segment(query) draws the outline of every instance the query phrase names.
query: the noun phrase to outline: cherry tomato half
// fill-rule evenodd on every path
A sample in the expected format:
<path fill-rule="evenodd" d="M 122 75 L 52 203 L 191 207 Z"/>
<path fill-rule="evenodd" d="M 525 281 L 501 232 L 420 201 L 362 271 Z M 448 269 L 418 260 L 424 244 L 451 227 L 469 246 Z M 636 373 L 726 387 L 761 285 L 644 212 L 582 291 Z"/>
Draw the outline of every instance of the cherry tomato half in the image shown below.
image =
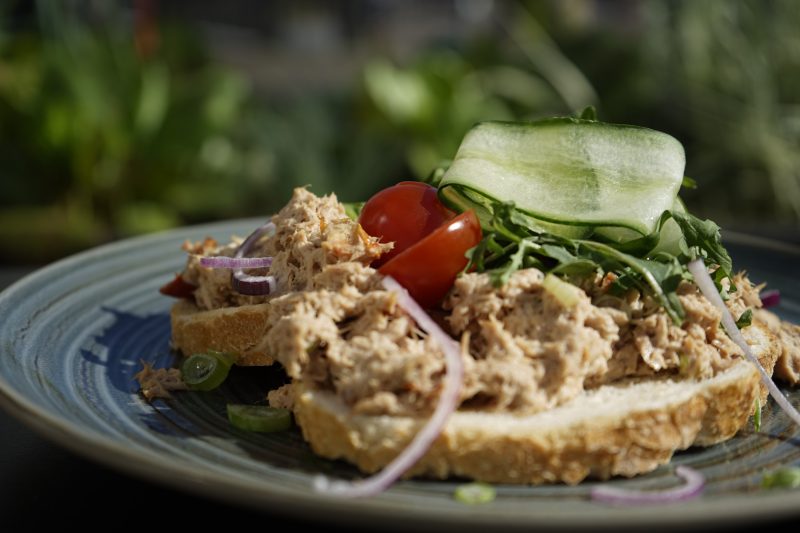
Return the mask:
<path fill-rule="evenodd" d="M 438 200 L 436 188 L 420 182 L 402 182 L 378 192 L 366 202 L 359 217 L 359 222 L 364 230 L 370 235 L 381 238 L 382 242 L 394 242 L 394 248 L 373 263 L 375 267 L 381 266 L 431 233 L 447 221 L 456 216 L 454 212 L 448 209 Z"/>
<path fill-rule="evenodd" d="M 379 270 L 382 274 L 391 276 L 407 289 L 412 297 L 423 307 L 430 308 L 438 304 L 453 284 L 459 272 L 463 270 L 468 262 L 465 253 L 480 242 L 482 235 L 480 224 L 474 212 L 470 210 L 463 213 L 440 227 L 381 266 Z"/>
<path fill-rule="evenodd" d="M 175 278 L 170 282 L 162 286 L 159 290 L 160 293 L 169 296 L 177 298 L 189 298 L 197 288 L 196 286 L 185 281 L 180 274 L 176 274 Z"/>

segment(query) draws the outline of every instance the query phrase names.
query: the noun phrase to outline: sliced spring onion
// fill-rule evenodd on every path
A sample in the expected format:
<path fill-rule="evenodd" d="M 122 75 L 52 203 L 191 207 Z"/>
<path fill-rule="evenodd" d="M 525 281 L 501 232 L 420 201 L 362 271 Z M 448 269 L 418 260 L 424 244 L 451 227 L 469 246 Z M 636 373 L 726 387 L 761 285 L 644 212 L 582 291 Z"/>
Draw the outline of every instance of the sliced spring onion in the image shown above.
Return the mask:
<path fill-rule="evenodd" d="M 590 492 L 591 500 L 617 505 L 657 504 L 677 502 L 694 498 L 701 494 L 705 484 L 705 479 L 698 471 L 686 466 L 678 466 L 675 471 L 678 476 L 684 480 L 684 484 L 671 489 L 656 491 L 637 491 L 613 487 L 606 485 L 601 485 L 593 488 Z"/>
<path fill-rule="evenodd" d="M 764 308 L 768 308 L 773 307 L 779 305 L 780 301 L 780 291 L 776 289 L 763 291 L 760 295 L 761 303 Z"/>
<path fill-rule="evenodd" d="M 503 202 L 513 201 L 517 208 L 539 220 L 558 224 L 601 227 L 604 236 L 613 240 L 651 234 L 664 211 L 672 207 L 683 179 L 685 156 L 682 145 L 670 135 L 644 128 L 570 118 L 559 118 L 527 123 L 484 122 L 473 127 L 464 138 L 452 163 L 440 182 L 440 196 L 446 203 L 453 193 L 468 196 L 471 192 Z"/>
<path fill-rule="evenodd" d="M 231 282 L 233 289 L 241 294 L 250 295 L 265 295 L 275 292 L 276 288 L 276 280 L 274 276 L 254 276 L 245 274 L 242 268 L 238 268 L 233 271 Z M 271 221 L 262 225 L 249 235 L 235 253 L 233 258 L 238 259 L 243 258 L 252 248 L 259 239 L 264 235 L 275 231 L 275 226 Z"/>
<path fill-rule="evenodd" d="M 227 415 L 230 423 L 235 427 L 242 430 L 267 433 L 287 430 L 291 427 L 292 421 L 292 417 L 291 413 L 288 409 L 265 406 L 241 404 L 227 404 Z"/>
<path fill-rule="evenodd" d="M 800 488 L 800 467 L 787 467 L 763 474 L 761 485 L 765 488 Z"/>
<path fill-rule="evenodd" d="M 397 295 L 398 305 L 408 313 L 439 345 L 445 357 L 446 371 L 444 378 L 444 386 L 433 414 L 426 424 L 415 436 L 411 443 L 380 472 L 370 477 L 355 482 L 333 481 L 324 476 L 317 476 L 314 480 L 314 490 L 335 496 L 352 498 L 374 496 L 387 488 L 420 459 L 443 430 L 448 418 L 458 407 L 464 371 L 459 346 L 450 336 L 445 333 L 396 280 L 387 276 L 382 281 L 384 287 Z"/>
<path fill-rule="evenodd" d="M 480 482 L 474 482 L 458 486 L 454 492 L 454 499 L 465 504 L 472 505 L 488 503 L 494 500 L 496 496 L 496 489 L 491 485 Z"/>
<path fill-rule="evenodd" d="M 800 426 L 800 414 L 778 388 L 752 351 L 739 330 L 730 312 L 724 303 L 713 281 L 710 276 L 702 259 L 695 259 L 686 265 L 693 277 L 695 282 L 705 297 L 716 307 L 721 311 L 723 327 L 729 336 L 743 351 L 747 359 L 756 366 L 761 376 L 762 381 L 767 387 L 770 394 L 778 404 L 796 424 Z"/>
<path fill-rule="evenodd" d="M 272 257 L 239 257 L 241 258 L 222 256 L 208 256 L 200 258 L 200 265 L 211 268 L 235 269 L 262 268 L 270 267 L 273 261 Z"/>
<path fill-rule="evenodd" d="M 215 351 L 210 351 L 206 353 L 195 354 L 187 358 L 181 366 L 181 372 L 182 378 L 190 390 L 205 391 L 209 391 L 215 389 L 221 385 L 225 380 L 233 363 L 233 358 L 227 354 Z"/>

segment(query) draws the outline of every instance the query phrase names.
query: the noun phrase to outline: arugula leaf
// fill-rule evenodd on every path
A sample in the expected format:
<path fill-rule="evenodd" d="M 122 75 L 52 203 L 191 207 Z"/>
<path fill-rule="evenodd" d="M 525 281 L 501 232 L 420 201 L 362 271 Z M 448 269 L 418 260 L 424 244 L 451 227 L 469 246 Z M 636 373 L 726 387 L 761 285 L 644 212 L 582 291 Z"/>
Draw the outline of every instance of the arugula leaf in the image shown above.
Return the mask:
<path fill-rule="evenodd" d="M 719 227 L 711 221 L 700 219 L 690 214 L 677 211 L 665 211 L 651 234 L 624 243 L 620 243 L 583 238 L 570 238 L 543 231 L 539 221 L 516 208 L 513 202 L 496 202 L 484 197 L 483 207 L 488 215 L 483 222 L 484 236 L 480 244 L 468 252 L 469 263 L 464 271 L 488 272 L 494 285 L 504 285 L 516 270 L 533 266 L 543 271 L 580 279 L 612 273 L 616 276 L 610 290 L 617 295 L 634 288 L 656 299 L 676 324 L 682 324 L 685 314 L 676 292 L 681 281 L 692 279 L 685 265 L 691 260 L 700 256 L 717 267 L 713 275 L 721 294 L 726 297 L 725 287 L 730 286 L 733 291 L 731 278 L 732 262 L 721 242 Z M 684 238 L 686 244 L 672 253 L 658 248 L 663 226 L 670 218 L 674 219 Z M 726 278 L 729 284 L 721 283 Z"/>
<path fill-rule="evenodd" d="M 512 255 L 508 263 L 490 271 L 490 277 L 494 285 L 499 287 L 507 283 L 512 273 L 522 268 L 524 259 L 527 252 L 540 250 L 541 246 L 529 239 L 524 239 L 518 243 L 517 251 Z"/>
<path fill-rule="evenodd" d="M 702 220 L 690 214 L 677 211 L 670 211 L 670 214 L 680 227 L 690 251 L 690 260 L 701 257 L 708 258 L 719 267 L 719 275 L 730 278 L 733 267 L 731 258 L 722 244 L 719 225 L 710 220 Z"/>
<path fill-rule="evenodd" d="M 435 187 L 438 187 L 444 175 L 452 163 L 452 160 L 444 160 L 439 163 L 426 177 L 420 180 Z"/>
<path fill-rule="evenodd" d="M 580 241 L 581 246 L 591 249 L 600 255 L 606 271 L 622 271 L 631 276 L 631 280 L 644 292 L 650 294 L 656 298 L 676 324 L 682 323 L 685 313 L 674 292 L 683 276 L 680 266 L 676 263 L 665 263 L 637 258 L 615 249 L 609 245 L 590 241 Z"/>

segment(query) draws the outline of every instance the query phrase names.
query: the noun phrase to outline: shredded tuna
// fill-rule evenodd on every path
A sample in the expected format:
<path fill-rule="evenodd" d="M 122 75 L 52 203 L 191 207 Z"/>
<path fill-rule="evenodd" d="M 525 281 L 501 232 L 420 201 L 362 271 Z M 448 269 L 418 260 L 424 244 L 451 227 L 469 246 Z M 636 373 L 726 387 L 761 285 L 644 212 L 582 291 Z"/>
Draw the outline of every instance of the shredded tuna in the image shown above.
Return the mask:
<path fill-rule="evenodd" d="M 178 391 L 187 390 L 187 386 L 183 381 L 181 375 L 180 370 L 175 368 L 164 368 L 154 369 L 150 363 L 142 361 L 142 369 L 133 377 L 139 382 L 143 396 L 148 400 L 156 398 L 171 398 L 170 391 Z"/>
<path fill-rule="evenodd" d="M 215 248 L 208 245 L 214 241 L 208 238 L 201 243 L 183 245 L 191 254 L 182 276 L 184 280 L 199 287 L 194 294 L 195 301 L 199 308 L 206 310 L 239 305 L 262 303 L 278 296 L 292 292 L 312 289 L 313 279 L 328 265 L 346 262 L 357 262 L 366 266 L 391 248 L 391 244 L 379 243 L 377 239 L 366 235 L 361 227 L 347 216 L 343 206 L 334 195 L 318 197 L 303 188 L 296 188 L 290 202 L 271 219 L 277 228 L 274 235 L 264 236 L 253 248 L 251 256 L 273 256 L 273 262 L 268 272 L 278 280 L 278 291 L 266 296 L 246 296 L 231 290 L 230 271 L 203 267 L 198 262 L 202 255 L 233 256 L 242 239 L 236 236 L 229 245 Z M 267 269 L 252 269 L 249 273 L 262 276 L 267 273 Z"/>
<path fill-rule="evenodd" d="M 618 327 L 609 313 L 592 305 L 588 297 L 583 293 L 578 304 L 568 307 L 542 288 L 543 274 L 534 268 L 513 273 L 506 286 L 495 288 L 486 274 L 467 274 L 458 279 L 447 304 L 452 310 L 449 321 L 454 333 L 459 335 L 469 331 L 470 338 L 469 353 L 475 360 L 466 377 L 467 404 L 484 409 L 501 410 L 539 411 L 569 400 L 582 392 L 586 378 L 605 374 L 612 354 L 612 344 L 617 339 Z"/>
<path fill-rule="evenodd" d="M 276 234 L 262 239 L 254 254 L 275 257 L 270 272 L 279 279 L 279 292 L 265 297 L 247 297 L 231 293 L 229 272 L 199 267 L 197 257 L 210 253 L 211 242 L 186 246 L 191 255 L 183 278 L 200 286 L 195 294 L 198 306 L 204 309 L 247 303 L 270 302 L 269 323 L 262 347 L 281 363 L 290 377 L 320 389 L 333 391 L 358 414 L 416 415 L 433 412 L 446 370 L 438 347 L 398 308 L 395 296 L 380 287 L 381 275 L 368 264 L 391 247 L 366 235 L 359 225 L 349 220 L 334 196 L 319 198 L 304 189 L 297 189 L 288 205 L 275 216 Z M 608 292 L 614 276 L 600 275 L 582 285 L 577 304 L 567 306 L 542 287 L 543 273 L 534 268 L 516 271 L 504 287 L 494 287 L 487 274 L 462 274 L 445 300 L 440 324 L 461 342 L 465 372 L 460 408 L 523 413 L 538 412 L 569 401 L 587 388 L 635 376 L 662 374 L 691 378 L 710 377 L 725 369 L 742 354 L 720 327 L 720 313 L 687 281 L 677 291 L 687 317 L 681 326 L 675 325 L 655 301 L 633 290 L 619 297 Z M 758 306 L 758 287 L 753 287 L 744 275 L 737 276 L 728 303 L 734 313 Z M 270 392 L 270 403 L 285 405 L 292 402 L 287 388 Z M 213 251 L 219 255 L 233 255 L 237 241 Z M 787 356 L 797 377 L 799 356 Z"/>
<path fill-rule="evenodd" d="M 781 352 L 774 368 L 775 377 L 791 384 L 797 384 L 800 380 L 800 326 L 782 320 L 776 315 L 770 311 L 761 309 L 756 312 L 756 318 L 766 325 L 778 339 L 780 343 Z"/>
<path fill-rule="evenodd" d="M 268 402 L 270 407 L 279 408 L 292 409 L 294 401 L 292 386 L 291 384 L 286 384 L 269 392 L 267 396 Z"/>

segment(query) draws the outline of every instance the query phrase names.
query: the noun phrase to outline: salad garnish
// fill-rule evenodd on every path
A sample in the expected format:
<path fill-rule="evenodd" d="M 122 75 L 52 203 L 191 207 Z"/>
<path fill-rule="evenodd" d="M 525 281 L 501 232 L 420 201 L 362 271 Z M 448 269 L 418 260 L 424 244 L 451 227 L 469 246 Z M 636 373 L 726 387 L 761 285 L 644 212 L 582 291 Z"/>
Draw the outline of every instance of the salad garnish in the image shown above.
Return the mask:
<path fill-rule="evenodd" d="M 212 268 L 233 269 L 266 268 L 270 267 L 273 261 L 273 257 L 242 257 L 212 256 L 205 256 L 200 258 L 200 262 L 201 266 Z"/>
<path fill-rule="evenodd" d="M 701 473 L 690 467 L 681 465 L 675 469 L 675 473 L 684 480 L 684 484 L 671 489 L 659 491 L 637 491 L 604 485 L 600 485 L 592 489 L 590 494 L 593 500 L 615 505 L 660 504 L 682 501 L 695 498 L 700 495 L 705 485 L 705 478 Z"/>
<path fill-rule="evenodd" d="M 181 366 L 181 378 L 190 390 L 204 391 L 208 391 L 216 389 L 225 381 L 234 362 L 234 358 L 221 352 L 215 351 L 208 351 L 210 352 L 192 355 L 184 360 Z"/>
<path fill-rule="evenodd" d="M 800 488 L 800 467 L 787 467 L 763 474 L 761 485 L 764 488 Z"/>
<path fill-rule="evenodd" d="M 237 404 L 227 404 L 226 410 L 229 421 L 233 427 L 247 431 L 266 433 L 282 431 L 289 429 L 292 423 L 292 415 L 290 410 L 285 408 L 278 408 L 261 405 Z"/>
<path fill-rule="evenodd" d="M 465 504 L 472 505 L 489 503 L 495 499 L 496 495 L 496 490 L 492 485 L 481 482 L 473 482 L 457 486 L 453 495 L 455 500 Z"/>
<path fill-rule="evenodd" d="M 780 303 L 780 291 L 776 289 L 766 290 L 762 291 L 760 295 L 762 306 L 765 308 L 770 308 L 776 306 Z"/>
<path fill-rule="evenodd" d="M 244 273 L 243 267 L 234 269 L 231 281 L 233 289 L 241 294 L 250 295 L 265 295 L 275 292 L 277 284 L 275 277 L 270 275 L 262 276 L 255 276 Z M 247 237 L 240 247 L 236 251 L 234 255 L 234 259 L 242 259 L 247 255 L 255 244 L 262 236 L 275 231 L 275 225 L 271 222 L 266 222 Z"/>

